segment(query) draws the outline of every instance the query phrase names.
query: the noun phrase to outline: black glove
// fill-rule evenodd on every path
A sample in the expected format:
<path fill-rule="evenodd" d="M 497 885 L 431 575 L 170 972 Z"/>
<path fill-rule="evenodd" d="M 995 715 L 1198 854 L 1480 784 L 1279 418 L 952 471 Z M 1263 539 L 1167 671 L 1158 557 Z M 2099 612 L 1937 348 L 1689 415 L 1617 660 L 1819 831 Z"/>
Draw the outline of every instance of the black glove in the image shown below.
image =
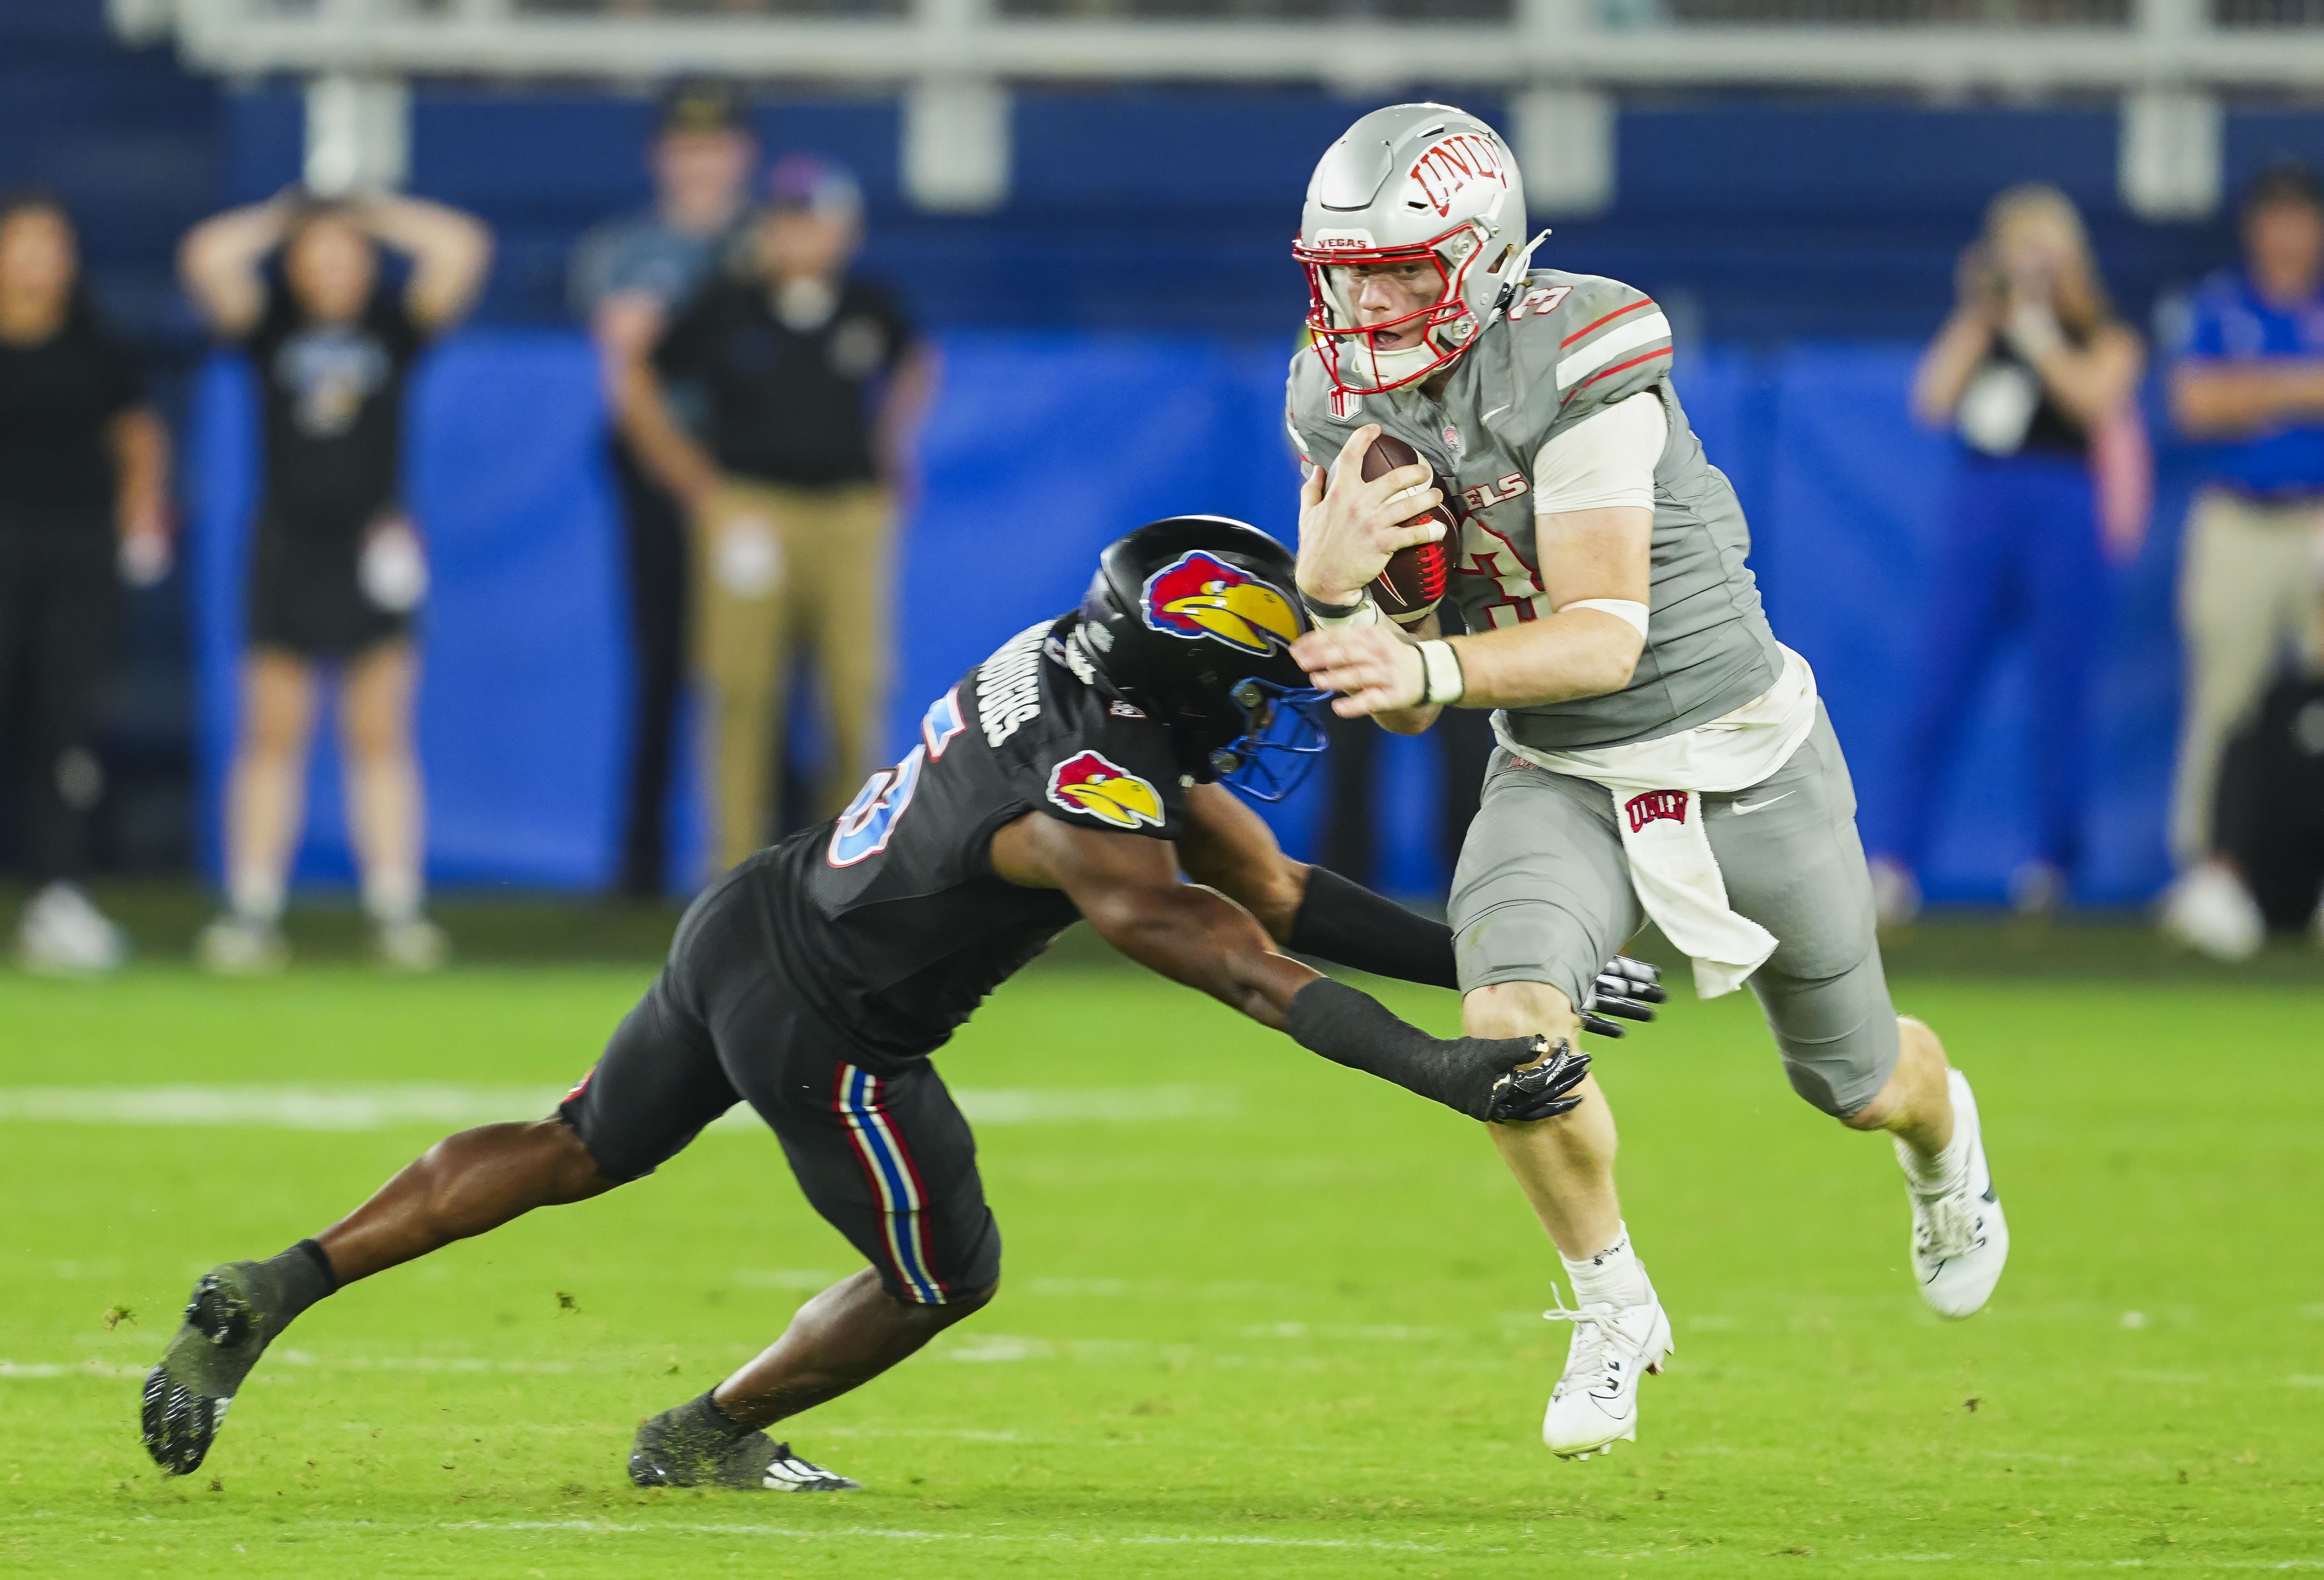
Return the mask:
<path fill-rule="evenodd" d="M 1626 1032 L 1611 1017 L 1648 1023 L 1657 1017 L 1653 1006 L 1666 1002 L 1669 993 L 1659 984 L 1659 968 L 1648 963 L 1618 955 L 1603 967 L 1579 1009 L 1582 1029 L 1592 1034 L 1618 1039 Z"/>
<path fill-rule="evenodd" d="M 1364 993 L 1324 977 L 1301 987 L 1288 1007 L 1286 1030 L 1304 1047 L 1336 1062 L 1371 1073 L 1480 1122 L 1509 1123 L 1545 1118 L 1572 1110 L 1582 1099 L 1569 1095 L 1587 1072 L 1589 1057 L 1543 1038 L 1440 1039 L 1411 1026 Z"/>
<path fill-rule="evenodd" d="M 1576 1051 L 1563 1039 L 1552 1045 L 1545 1036 L 1533 1039 L 1532 1050 L 1539 1060 L 1502 1075 L 1494 1083 L 1491 1104 L 1485 1117 L 1493 1123 L 1520 1123 L 1543 1119 L 1570 1112 L 1583 1101 L 1579 1095 L 1570 1095 L 1587 1074 L 1591 1056 Z"/>

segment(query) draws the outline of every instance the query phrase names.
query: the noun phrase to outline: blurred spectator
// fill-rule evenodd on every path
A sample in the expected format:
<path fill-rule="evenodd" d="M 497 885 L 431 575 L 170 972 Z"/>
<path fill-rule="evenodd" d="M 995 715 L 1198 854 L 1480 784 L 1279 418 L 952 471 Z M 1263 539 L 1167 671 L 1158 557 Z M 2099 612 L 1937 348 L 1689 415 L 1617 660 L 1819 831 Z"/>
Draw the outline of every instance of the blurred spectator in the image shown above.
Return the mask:
<path fill-rule="evenodd" d="M 2031 649 L 2032 746 L 2037 803 L 2035 855 L 2012 876 L 2012 901 L 2024 915 L 2047 915 L 2068 895 L 2079 855 L 2089 677 L 2102 635 L 2108 557 L 2128 558 L 2144 528 L 2151 478 L 2134 400 L 2144 357 L 2141 338 L 2116 318 L 2075 208 L 2056 189 L 2033 184 L 2006 190 L 1990 206 L 1983 236 L 1961 256 L 1957 309 L 1923 354 L 1912 396 L 1920 420 L 1955 430 L 1964 448 L 1934 568 L 1890 840 L 1872 866 L 1883 924 L 1901 926 L 1919 909 L 1919 873 L 1973 693 L 2006 633 L 2021 627 Z"/>
<path fill-rule="evenodd" d="M 2319 573 L 2324 571 L 2324 189 L 2305 167 L 2282 165 L 2262 172 L 2242 203 L 2243 267 L 2214 274 L 2195 293 L 2186 350 L 2172 373 L 2170 404 L 2175 422 L 2189 437 L 2210 442 L 2209 475 L 2188 517 L 2180 602 L 2187 664 L 2185 699 L 2171 827 L 2172 850 L 2181 873 L 2164 903 L 2164 929 L 2190 946 L 2224 959 L 2246 958 L 2261 945 L 2264 919 L 2235 862 L 2219 841 L 2214 813 L 2222 753 L 2232 733 L 2249 720 L 2288 658 L 2311 670 L 2324 663 L 2324 614 L 2319 614 Z"/>
<path fill-rule="evenodd" d="M 656 197 L 652 209 L 597 226 L 584 238 L 572 261 L 571 296 L 599 348 L 612 411 L 636 365 L 720 261 L 743 208 L 757 150 L 732 92 L 712 85 L 688 85 L 668 98 L 650 157 Z M 612 469 L 621 497 L 626 531 L 635 681 L 626 818 L 618 882 L 621 892 L 641 898 L 660 895 L 667 881 L 665 847 L 675 726 L 684 662 L 688 573 L 684 509 L 644 466 L 616 424 L 609 436 Z M 706 403 L 697 385 L 672 381 L 666 392 L 673 421 L 699 442 Z"/>
<path fill-rule="evenodd" d="M 228 783 L 226 840 L 229 910 L 204 930 L 198 948 L 206 966 L 228 973 L 274 969 L 288 956 L 279 923 L 303 818 L 303 790 L 320 678 L 327 665 L 337 670 L 349 828 L 381 957 L 406 968 L 440 965 L 446 941 L 423 913 L 422 802 L 410 719 L 419 664 L 411 630 L 428 586 L 421 539 L 400 503 L 404 385 L 420 350 L 467 310 L 490 263 L 491 237 L 481 223 L 451 208 L 403 197 L 321 203 L 287 197 L 224 213 L 193 228 L 181 246 L 180 268 L 189 297 L 215 333 L 250 354 L 263 399 L 263 490 L 251 542 L 239 739 Z M 409 255 L 409 279 L 399 290 L 385 277 L 383 247 Z M 265 263 L 279 250 L 279 278 Z"/>
<path fill-rule="evenodd" d="M 24 770 L 20 794 L 20 854 L 32 889 L 17 929 L 19 955 L 28 969 L 72 973 L 109 971 L 126 956 L 125 938 L 84 893 L 90 855 L 88 824 L 104 781 L 91 743 L 100 679 L 112 645 L 120 577 L 145 586 L 165 575 L 171 558 L 167 432 L 142 393 L 134 364 L 97 318 L 80 277 L 76 230 L 61 207 L 43 195 L 0 199 L 0 710 L 13 702 Z"/>
<path fill-rule="evenodd" d="M 729 866 L 768 840 L 793 650 L 810 651 L 833 737 L 820 812 L 836 813 L 873 766 L 891 656 L 890 617 L 898 492 L 909 479 L 909 448 L 935 383 L 934 357 L 888 291 L 848 271 L 862 242 L 860 190 L 846 171 L 816 158 L 790 155 L 771 171 L 768 202 L 751 224 L 739 269 L 706 285 L 632 375 L 622 414 L 632 442 L 690 513 L 696 553 L 694 658 L 713 732 L 716 862 Z M 706 437 L 697 442 L 672 417 L 667 387 L 698 382 L 707 398 Z"/>
<path fill-rule="evenodd" d="M 1383 875 L 1377 871 L 1375 816 L 1383 802 L 1376 780 L 1379 743 L 1386 734 L 1369 719 L 1343 720 L 1326 713 L 1330 792 L 1323 839 L 1323 865 L 1377 888 Z M 1479 807 L 1487 764 L 1494 744 L 1488 711 L 1447 707 L 1423 740 L 1431 743 L 1440 768 L 1437 848 L 1448 879 Z"/>

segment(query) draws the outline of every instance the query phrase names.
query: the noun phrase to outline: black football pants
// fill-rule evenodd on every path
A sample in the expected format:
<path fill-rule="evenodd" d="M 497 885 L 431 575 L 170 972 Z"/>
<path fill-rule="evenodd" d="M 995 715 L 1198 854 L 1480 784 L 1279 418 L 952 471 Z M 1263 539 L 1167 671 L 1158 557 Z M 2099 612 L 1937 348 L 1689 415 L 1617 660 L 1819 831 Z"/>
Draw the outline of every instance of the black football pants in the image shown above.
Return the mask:
<path fill-rule="evenodd" d="M 734 868 L 695 901 L 680 923 L 665 970 L 613 1034 L 602 1058 L 558 1108 L 606 1178 L 623 1182 L 653 1171 L 738 1101 L 746 1101 L 774 1132 L 807 1200 L 879 1272 L 888 1294 L 910 1304 L 945 1304 L 987 1289 L 999 1279 L 1001 1237 L 982 1187 L 971 1129 L 933 1066 L 920 1058 L 869 1066 L 794 993 L 777 969 L 756 887 L 769 881 L 764 855 Z"/>

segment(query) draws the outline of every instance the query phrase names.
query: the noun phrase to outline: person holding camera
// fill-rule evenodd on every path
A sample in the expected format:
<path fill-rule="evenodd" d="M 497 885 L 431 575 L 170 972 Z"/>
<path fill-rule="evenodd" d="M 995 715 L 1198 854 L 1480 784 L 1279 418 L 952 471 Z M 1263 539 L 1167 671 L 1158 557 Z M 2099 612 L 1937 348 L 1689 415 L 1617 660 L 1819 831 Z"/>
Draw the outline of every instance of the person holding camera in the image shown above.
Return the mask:
<path fill-rule="evenodd" d="M 2079 856 L 2090 675 L 2102 637 L 2108 561 L 2135 554 L 2145 524 L 2152 472 L 2134 402 L 2144 356 L 2142 339 L 2115 315 L 2076 208 L 2056 188 L 2028 184 L 2002 192 L 1990 206 L 1982 236 L 1962 254 L 1958 306 L 1923 355 L 1911 396 L 1916 419 L 1958 435 L 1961 455 L 1934 567 L 1896 799 L 1872 872 L 1882 922 L 1893 928 L 1909 921 L 1919 907 L 1919 876 L 1971 698 L 2005 636 L 2022 630 L 2032 651 L 2032 750 L 2037 800 L 2034 855 L 2012 875 L 2012 901 L 2022 915 L 2046 916 L 2066 899 Z"/>
<path fill-rule="evenodd" d="M 279 921 L 304 814 L 302 794 L 318 694 L 327 674 L 337 679 L 346 774 L 348 820 L 377 949 L 385 963 L 416 970 L 441 965 L 447 947 L 423 910 L 422 799 L 411 723 L 420 662 L 412 629 L 428 586 L 421 539 L 401 503 L 402 410 L 411 366 L 427 343 L 465 316 L 485 276 L 491 236 L 480 221 L 449 208 L 404 197 L 322 200 L 290 195 L 217 215 L 188 233 L 179 259 L 187 293 L 215 334 L 248 353 L 258 379 L 262 408 L 263 487 L 251 545 L 239 735 L 226 789 L 227 910 L 202 932 L 197 951 L 209 968 L 232 974 L 277 969 L 288 956 Z M 400 289 L 386 278 L 384 249 L 407 254 L 410 271 Z"/>

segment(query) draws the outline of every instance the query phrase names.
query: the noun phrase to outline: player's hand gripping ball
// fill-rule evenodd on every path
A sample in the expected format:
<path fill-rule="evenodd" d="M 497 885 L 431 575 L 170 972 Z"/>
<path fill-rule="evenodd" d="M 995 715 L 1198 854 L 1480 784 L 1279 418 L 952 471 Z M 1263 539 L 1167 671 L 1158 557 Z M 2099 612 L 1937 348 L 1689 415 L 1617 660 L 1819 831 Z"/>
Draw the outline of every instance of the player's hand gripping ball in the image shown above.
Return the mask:
<path fill-rule="evenodd" d="M 1385 438 L 1378 425 L 1367 423 L 1351 433 L 1330 466 L 1310 468 L 1300 493 L 1298 582 L 1304 594 L 1326 605 L 1342 605 L 1370 591 L 1381 610 L 1406 624 L 1420 620 L 1442 596 L 1450 569 L 1454 518 L 1445 505 L 1445 484 L 1401 440 Z"/>
<path fill-rule="evenodd" d="M 1437 606 L 1448 587 L 1452 546 L 1457 543 L 1458 525 L 1446 504 L 1439 501 L 1416 516 L 1406 518 L 1407 525 L 1432 523 L 1441 528 L 1442 535 L 1433 541 L 1419 543 L 1397 550 L 1368 589 L 1380 611 L 1401 626 L 1416 625 Z M 1419 453 L 1406 441 L 1384 432 L 1376 438 L 1361 459 L 1360 476 L 1369 482 L 1399 467 L 1420 464 Z M 1433 485 L 1449 500 L 1452 492 L 1450 482 L 1439 476 Z M 1425 492 L 1425 484 L 1407 493 Z"/>

